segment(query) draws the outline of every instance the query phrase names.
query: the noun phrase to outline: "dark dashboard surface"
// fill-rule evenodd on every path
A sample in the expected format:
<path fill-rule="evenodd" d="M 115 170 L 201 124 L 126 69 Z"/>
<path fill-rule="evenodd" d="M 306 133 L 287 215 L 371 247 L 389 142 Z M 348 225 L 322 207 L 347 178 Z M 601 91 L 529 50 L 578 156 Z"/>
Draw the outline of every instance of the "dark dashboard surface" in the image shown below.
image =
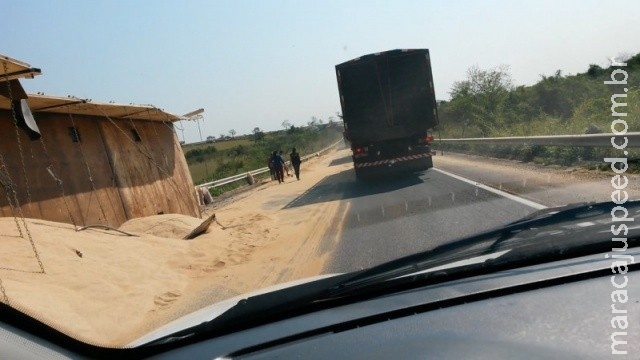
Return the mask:
<path fill-rule="evenodd" d="M 640 275 L 637 265 L 628 269 L 627 303 L 612 302 L 612 292 L 616 290 L 611 281 L 610 260 L 600 254 L 591 256 L 507 271 L 420 288 L 285 320 L 238 334 L 196 344 L 162 355 L 157 358 L 224 356 L 228 358 L 246 358 L 253 359 L 284 358 L 318 359 L 335 358 L 365 359 L 375 358 L 524 359 L 604 359 L 612 355 L 612 334 L 617 331 L 627 333 L 616 337 L 616 341 L 628 341 L 614 346 L 617 351 L 626 351 L 628 358 L 636 358 L 640 351 L 640 328 L 633 322 L 640 317 L 640 289 Z M 624 330 L 612 328 L 612 304 L 618 309 L 626 311 L 629 327 Z M 638 249 L 629 249 L 627 255 L 640 256 Z M 241 347 L 242 339 L 251 339 Z M 622 275 L 617 274 L 617 280 L 622 282 Z"/>

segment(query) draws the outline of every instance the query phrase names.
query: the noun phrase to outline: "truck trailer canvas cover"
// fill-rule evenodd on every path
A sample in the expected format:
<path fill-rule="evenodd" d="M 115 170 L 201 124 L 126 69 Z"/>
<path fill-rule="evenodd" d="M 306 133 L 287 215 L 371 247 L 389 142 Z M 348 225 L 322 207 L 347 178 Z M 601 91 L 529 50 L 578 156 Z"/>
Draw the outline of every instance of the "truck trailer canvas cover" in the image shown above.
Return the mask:
<path fill-rule="evenodd" d="M 437 125 L 436 104 L 426 100 L 433 97 L 433 82 L 427 49 L 421 50 L 395 50 L 377 54 L 367 55 L 336 66 L 338 84 L 341 90 L 341 102 L 345 123 L 347 123 L 350 140 L 354 142 L 365 142 L 369 139 L 391 139 L 426 134 L 427 130 Z M 415 129 L 420 129 L 418 134 Z"/>

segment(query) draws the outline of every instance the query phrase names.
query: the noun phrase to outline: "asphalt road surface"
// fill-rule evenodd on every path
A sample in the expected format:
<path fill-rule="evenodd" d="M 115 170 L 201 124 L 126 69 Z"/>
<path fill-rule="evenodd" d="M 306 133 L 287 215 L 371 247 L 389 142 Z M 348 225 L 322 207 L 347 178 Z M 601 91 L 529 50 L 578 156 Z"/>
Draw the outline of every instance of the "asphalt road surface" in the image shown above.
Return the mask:
<path fill-rule="evenodd" d="M 361 183 L 356 181 L 353 170 L 349 169 L 325 178 L 287 206 L 294 207 L 321 202 L 340 200 L 343 211 L 341 221 L 336 221 L 337 228 L 329 233 L 340 237 L 336 249 L 326 249 L 333 253 L 323 273 L 348 272 L 370 267 L 403 256 L 430 249 L 442 244 L 500 226 L 519 219 L 535 211 L 534 207 L 510 199 L 469 183 L 454 178 L 432 169 L 423 173 L 386 179 L 382 181 Z M 330 166 L 351 162 L 350 156 L 333 159 Z"/>

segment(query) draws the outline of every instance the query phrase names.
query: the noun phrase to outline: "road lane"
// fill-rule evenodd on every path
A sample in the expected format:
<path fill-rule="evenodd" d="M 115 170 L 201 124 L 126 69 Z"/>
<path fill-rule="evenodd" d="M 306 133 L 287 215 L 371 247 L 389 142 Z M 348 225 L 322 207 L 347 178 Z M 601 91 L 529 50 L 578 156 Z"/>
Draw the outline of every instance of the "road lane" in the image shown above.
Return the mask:
<path fill-rule="evenodd" d="M 545 166 L 513 160 L 491 158 L 447 152 L 443 155 L 439 151 L 433 162 L 437 168 L 487 185 L 496 188 L 504 190 L 550 207 L 564 205 L 578 202 L 611 201 L 611 193 L 613 189 L 611 184 L 612 172 L 587 170 L 581 167 Z M 629 180 L 629 184 L 625 189 L 628 193 L 630 199 L 640 199 L 640 174 L 624 173 Z"/>
<path fill-rule="evenodd" d="M 537 210 L 528 206 L 432 170 L 422 173 L 374 182 L 357 182 L 352 169 L 346 169 L 323 179 L 285 207 L 290 208 L 337 200 L 342 202 L 343 216 L 340 231 L 330 232 L 340 237 L 323 272 L 346 272 L 365 268 L 406 255 L 433 248 L 447 242 L 484 231 L 519 219 Z M 336 157 L 329 166 L 346 163 L 350 157 Z"/>

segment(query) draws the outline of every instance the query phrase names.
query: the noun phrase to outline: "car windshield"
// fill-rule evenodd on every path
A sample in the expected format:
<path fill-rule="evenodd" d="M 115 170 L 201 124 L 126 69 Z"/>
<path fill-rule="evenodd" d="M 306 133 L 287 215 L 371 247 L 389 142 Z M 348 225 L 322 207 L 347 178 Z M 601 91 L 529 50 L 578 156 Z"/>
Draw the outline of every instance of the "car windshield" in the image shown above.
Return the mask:
<path fill-rule="evenodd" d="M 536 261 L 637 246 L 622 237 L 635 233 L 636 199 L 640 199 L 640 132 L 640 27 L 638 2 L 531 1 L 515 4 L 507 1 L 393 1 L 189 1 L 88 2 L 76 1 L 11 2 L 2 6 L 4 39 L 0 54 L 0 302 L 80 342 L 116 348 L 142 344 L 212 319 L 249 297 L 276 293 L 280 305 L 290 307 L 318 296 L 340 296 L 378 281 L 446 273 L 448 269 L 512 259 Z M 447 246 L 483 234 L 500 247 L 451 251 Z M 289 286 L 319 281 L 328 291 L 288 292 Z M 561 248 L 527 253 L 540 244 L 567 244 Z M 249 308 L 255 313 L 276 305 L 269 302 Z M 194 321 L 170 327 L 188 314 Z"/>

